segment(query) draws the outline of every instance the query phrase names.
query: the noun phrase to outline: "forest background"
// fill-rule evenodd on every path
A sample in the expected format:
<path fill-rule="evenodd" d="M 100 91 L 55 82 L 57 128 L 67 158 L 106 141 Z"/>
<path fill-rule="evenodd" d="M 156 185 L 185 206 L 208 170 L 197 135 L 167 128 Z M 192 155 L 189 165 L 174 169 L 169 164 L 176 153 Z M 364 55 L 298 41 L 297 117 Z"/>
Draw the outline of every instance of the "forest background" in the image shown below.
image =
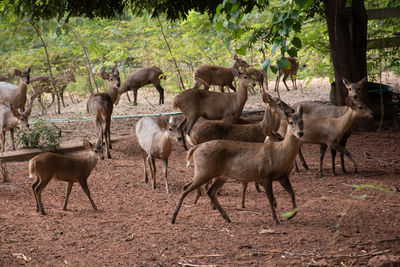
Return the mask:
<path fill-rule="evenodd" d="M 135 15 L 128 9 L 117 19 L 109 19 L 73 17 L 66 23 L 55 19 L 39 21 L 36 25 L 47 46 L 54 76 L 63 76 L 67 70 L 72 70 L 75 74 L 77 82 L 69 84 L 67 90 L 79 96 L 86 96 L 90 91 L 90 84 L 87 71 L 85 49 L 90 60 L 91 68 L 95 74 L 103 67 L 111 68 L 117 61 L 123 82 L 128 74 L 141 67 L 149 65 L 159 66 L 168 77 L 164 88 L 170 93 L 193 87 L 192 74 L 194 69 L 204 64 L 228 66 L 232 64 L 231 54 L 243 45 L 247 47 L 244 57 L 247 62 L 260 69 L 266 58 L 276 58 L 280 56 L 274 49 L 264 46 L 264 40 L 254 40 L 257 29 L 271 21 L 282 6 L 281 1 L 271 1 L 268 9 L 258 10 L 245 14 L 241 22 L 244 33 L 233 43 L 225 37 L 231 35 L 229 25 L 220 28 L 210 15 L 191 11 L 185 20 L 170 21 L 163 16 L 153 18 L 147 14 Z M 4 17 L 0 22 L 0 77 L 9 77 L 13 83 L 18 83 L 17 78 L 11 78 L 14 68 L 24 69 L 28 66 L 32 67 L 31 77 L 42 74 L 48 74 L 48 68 L 43 45 L 30 21 L 26 18 Z M 302 41 L 301 48 L 297 52 L 301 67 L 297 78 L 309 81 L 314 77 L 328 77 L 332 80 L 334 76 L 330 55 L 328 33 L 325 19 L 322 10 L 314 13 L 314 17 L 306 19 L 302 22 L 302 31 L 293 33 Z M 400 74 L 400 47 L 380 50 L 368 50 L 367 61 L 369 81 L 378 81 L 380 71 L 393 71 L 396 75 Z M 368 39 L 382 38 L 399 34 L 400 18 L 388 18 L 390 19 L 368 21 Z M 366 8 L 379 8 L 396 6 L 396 1 L 365 1 Z M 99 76 L 95 75 L 96 84 L 102 88 L 107 88 L 106 84 Z M 277 75 L 269 71 L 268 76 L 269 80 L 274 79 Z M 224 18 L 220 17 L 220 24 L 224 23 Z M 183 86 L 179 79 L 179 72 L 183 82 Z"/>

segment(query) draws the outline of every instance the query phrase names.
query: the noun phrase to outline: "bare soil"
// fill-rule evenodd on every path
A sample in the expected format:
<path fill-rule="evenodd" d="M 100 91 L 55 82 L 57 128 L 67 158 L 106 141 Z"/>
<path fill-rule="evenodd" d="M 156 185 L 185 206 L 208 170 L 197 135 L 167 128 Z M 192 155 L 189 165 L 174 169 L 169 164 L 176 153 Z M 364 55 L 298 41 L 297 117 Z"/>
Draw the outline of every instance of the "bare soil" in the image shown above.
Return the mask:
<path fill-rule="evenodd" d="M 342 174 L 337 158 L 337 176 L 332 176 L 329 154 L 325 159 L 323 179 L 316 178 L 320 148 L 316 145 L 305 145 L 303 151 L 310 169 L 292 173 L 290 178 L 296 195 L 298 214 L 291 220 L 287 221 L 280 215 L 292 209 L 289 195 L 278 183 L 274 184 L 274 191 L 278 204 L 277 213 L 280 218 L 281 226 L 273 223 L 268 201 L 264 193 L 257 193 L 253 185 L 249 186 L 245 209 L 240 205 L 242 185 L 230 179 L 217 197 L 233 223 L 227 223 L 218 212 L 210 207 L 209 199 L 203 196 L 197 204 L 193 204 L 195 193 L 190 194 L 185 200 L 175 224 L 170 224 L 171 217 L 183 185 L 193 178 L 193 167 L 186 168 L 185 156 L 186 152 L 179 143 L 175 143 L 169 162 L 168 177 L 171 193 L 167 196 L 160 162 L 158 162 L 157 188 L 153 191 L 150 184 L 144 184 L 143 163 L 134 132 L 136 118 L 113 119 L 111 135 L 128 137 L 113 144 L 112 159 L 100 161 L 88 180 L 92 196 L 99 209 L 96 213 L 78 184 L 72 190 L 67 212 L 62 210 L 66 189 L 66 183 L 52 181 L 42 194 L 46 217 L 37 213 L 31 187 L 33 181 L 28 178 L 28 162 L 5 163 L 10 181 L 4 183 L 0 182 L 0 266 L 16 266 L 20 265 L 39 266 L 114 266 L 118 265 L 141 266 L 332 266 L 365 266 L 370 258 L 382 254 L 400 255 L 400 133 L 389 126 L 382 132 L 356 132 L 349 138 L 347 146 L 358 164 L 359 173 L 355 174 L 350 162 L 346 158 L 347 174 Z M 171 112 L 172 95 L 166 95 L 166 104 L 159 106 L 155 89 L 140 89 L 139 94 L 139 106 L 135 107 L 125 101 L 116 107 L 114 114 L 125 115 Z M 329 82 L 325 80 L 314 80 L 309 85 L 310 89 L 287 92 L 282 90 L 282 98 L 290 104 L 305 99 L 328 101 Z M 84 137 L 94 141 L 96 136 L 93 123 L 89 121 L 78 122 L 56 123 L 63 130 L 63 142 L 78 142 Z M 43 119 L 87 117 L 85 110 L 86 100 L 74 104 L 68 99 L 68 106 L 60 117 L 50 110 Z M 263 109 L 261 95 L 251 95 L 245 109 Z M 356 190 L 354 185 L 373 185 L 376 187 Z M 36 107 L 33 117 L 38 117 L 40 113 Z"/>

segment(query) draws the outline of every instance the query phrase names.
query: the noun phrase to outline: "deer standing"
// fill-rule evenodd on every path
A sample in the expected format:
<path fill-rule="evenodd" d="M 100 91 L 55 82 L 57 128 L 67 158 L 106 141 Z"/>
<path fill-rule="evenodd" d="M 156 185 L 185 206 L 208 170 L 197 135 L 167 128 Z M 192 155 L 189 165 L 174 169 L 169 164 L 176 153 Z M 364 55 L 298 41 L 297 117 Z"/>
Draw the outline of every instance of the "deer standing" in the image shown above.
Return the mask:
<path fill-rule="evenodd" d="M 223 86 L 227 86 L 236 92 L 236 89 L 233 85 L 233 81 L 235 76 L 239 76 L 239 72 L 240 68 L 245 69 L 250 66 L 248 63 L 240 58 L 235 54 L 231 57 L 234 59 L 233 65 L 229 68 L 222 66 L 204 65 L 198 68 L 193 72 L 194 88 L 199 89 L 201 85 L 204 85 L 204 90 L 208 91 L 211 85 L 215 85 L 220 86 L 220 91 L 224 92 Z"/>
<path fill-rule="evenodd" d="M 103 70 L 101 73 L 102 78 L 109 81 L 109 89 L 107 93 L 92 93 L 89 98 L 87 104 L 87 110 L 91 116 L 94 123 L 96 127 L 98 134 L 97 142 L 96 144 L 98 148 L 103 146 L 103 140 L 105 139 L 106 146 L 107 158 L 111 158 L 110 150 L 112 147 L 110 134 L 111 118 L 113 110 L 113 105 L 116 101 L 118 96 L 118 89 L 120 85 L 120 79 L 118 70 L 115 66 L 111 74 L 106 74 Z"/>
<path fill-rule="evenodd" d="M 283 78 L 283 82 L 287 89 L 287 91 L 290 91 L 288 85 L 286 84 L 286 80 L 290 74 L 294 90 L 297 90 L 297 86 L 296 82 L 297 72 L 299 68 L 299 64 L 298 60 L 292 57 L 287 57 L 287 61 L 288 60 L 290 65 L 289 69 L 279 67 L 279 73 L 276 82 L 278 85 L 279 80 L 283 73 L 284 77 Z M 276 92 L 276 88 L 275 86 L 275 90 Z"/>
<path fill-rule="evenodd" d="M 239 71 L 239 91 L 236 93 L 223 93 L 206 91 L 194 88 L 183 91 L 176 96 L 173 103 L 173 108 L 181 110 L 185 118 L 182 122 L 179 127 L 183 137 L 186 135 L 190 135 L 190 132 L 196 121 L 201 117 L 214 120 L 222 119 L 225 117 L 232 116 L 237 118 L 241 116 L 245 104 L 247 100 L 248 94 L 247 89 L 255 86 L 254 80 L 251 77 L 246 71 Z M 182 138 L 183 144 L 186 150 L 186 145 L 185 138 Z"/>
<path fill-rule="evenodd" d="M 172 115 L 169 119 L 168 124 L 166 124 L 161 120 L 157 123 L 152 118 L 148 117 L 141 118 L 136 125 L 136 135 L 141 149 L 144 165 L 145 182 L 148 183 L 147 164 L 149 164 L 152 181 L 152 187 L 154 191 L 156 187 L 156 170 L 155 159 L 161 159 L 162 161 L 166 190 L 167 194 L 169 194 L 169 187 L 167 179 L 167 175 L 168 159 L 172 149 L 171 139 L 175 139 L 180 142 L 181 135 Z"/>
<path fill-rule="evenodd" d="M 149 67 L 144 67 L 139 69 L 128 76 L 126 80 L 119 89 L 118 95 L 118 99 L 115 104 L 118 104 L 121 95 L 127 91 L 132 90 L 134 94 L 134 106 L 138 105 L 137 104 L 137 95 L 138 89 L 148 84 L 153 84 L 155 88 L 156 88 L 160 95 L 159 100 L 159 104 L 164 104 L 164 90 L 161 84 L 161 79 L 166 79 L 166 77 L 163 73 L 161 69 L 155 66 L 151 66 Z"/>
<path fill-rule="evenodd" d="M 184 199 L 188 193 L 198 188 L 202 185 L 214 179 L 213 183 L 207 192 L 213 204 L 227 222 L 231 222 L 216 198 L 216 192 L 223 186 L 226 181 L 226 177 L 231 177 L 243 183 L 254 182 L 260 182 L 264 188 L 270 204 L 273 219 L 276 224 L 279 224 L 275 211 L 276 202 L 273 195 L 272 184 L 273 181 L 279 181 L 280 183 L 290 195 L 294 212 L 291 217 L 295 216 L 296 210 L 295 195 L 289 180 L 289 175 L 293 167 L 293 163 L 296 156 L 300 142 L 299 139 L 303 134 L 302 110 L 300 106 L 295 114 L 287 116 L 288 121 L 286 135 L 282 142 L 253 143 L 239 142 L 224 140 L 215 140 L 203 143 L 190 149 L 187 154 L 187 158 L 188 164 L 193 158 L 194 166 L 194 177 L 192 181 L 184 185 L 183 189 L 173 214 L 171 222 L 174 223 Z"/>
<path fill-rule="evenodd" d="M 3 104 L 9 107 L 13 106 L 15 108 L 19 108 L 22 112 L 25 111 L 25 107 L 27 96 L 26 97 L 27 90 L 27 86 L 30 81 L 30 66 L 25 71 L 21 72 L 20 70 L 16 69 L 14 71 L 14 75 L 20 77 L 20 82 L 18 86 L 8 83 L 4 82 L 0 82 L 0 104 Z"/>
<path fill-rule="evenodd" d="M 84 139 L 83 145 L 88 151 L 85 155 L 75 156 L 70 156 L 47 152 L 42 153 L 32 158 L 29 162 L 29 178 L 36 178 L 35 182 L 32 185 L 33 192 L 36 202 L 36 211 L 44 215 L 46 214 L 42 203 L 41 196 L 42 191 L 53 178 L 60 181 L 64 181 L 68 183 L 67 192 L 63 210 L 67 210 L 67 203 L 72 187 L 75 182 L 79 182 L 83 190 L 88 197 L 94 210 L 98 210 L 91 197 L 87 182 L 88 177 L 97 164 L 98 159 L 104 159 L 102 148 L 99 150 L 88 141 Z"/>
<path fill-rule="evenodd" d="M 250 67 L 252 68 L 248 68 L 247 70 L 250 75 L 252 75 L 254 80 L 259 83 L 260 88 L 260 92 L 262 92 L 266 89 L 267 91 L 268 89 L 268 81 L 266 73 L 261 69 L 254 68 Z M 264 89 L 264 82 L 266 85 L 266 87 Z M 253 93 L 255 93 L 254 89 L 253 88 Z"/>
<path fill-rule="evenodd" d="M 51 75 L 39 75 L 31 78 L 30 82 L 32 86 L 33 91 L 38 94 L 38 100 L 43 110 L 47 109 L 54 103 L 55 97 L 55 93 L 51 84 Z M 65 77 L 54 77 L 54 86 L 58 92 L 62 102 L 64 109 L 65 107 L 64 99 L 63 95 L 67 87 L 70 82 L 76 82 L 75 76 L 72 71 L 68 71 Z M 50 93 L 52 96 L 52 100 L 50 104 L 46 107 L 45 107 L 41 98 L 43 93 Z"/>

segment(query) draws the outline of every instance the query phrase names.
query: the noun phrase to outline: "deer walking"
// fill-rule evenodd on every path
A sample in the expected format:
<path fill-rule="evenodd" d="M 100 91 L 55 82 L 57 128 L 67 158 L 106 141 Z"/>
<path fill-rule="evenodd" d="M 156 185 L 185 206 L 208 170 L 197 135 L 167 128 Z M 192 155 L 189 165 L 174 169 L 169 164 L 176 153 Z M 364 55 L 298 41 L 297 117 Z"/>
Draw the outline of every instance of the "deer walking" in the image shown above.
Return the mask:
<path fill-rule="evenodd" d="M 41 198 L 41 194 L 44 189 L 52 179 L 68 182 L 67 192 L 63 210 L 67 210 L 67 203 L 72 187 L 75 182 L 79 182 L 83 190 L 88 197 L 91 204 L 94 210 L 98 209 L 91 197 L 87 182 L 88 177 L 97 164 L 98 159 L 104 159 L 102 148 L 99 150 L 88 141 L 84 139 L 83 145 L 88 151 L 85 155 L 73 156 L 62 155 L 50 152 L 44 152 L 32 158 L 29 162 L 29 178 L 35 178 L 36 179 L 32 186 L 34 196 L 36 203 L 36 211 L 44 215 L 46 215 Z"/>
<path fill-rule="evenodd" d="M 194 176 L 192 181 L 184 185 L 183 189 L 173 213 L 171 222 L 174 223 L 184 199 L 188 193 L 196 189 L 202 185 L 214 179 L 213 183 L 207 192 L 213 204 L 227 222 L 231 221 L 219 203 L 216 197 L 216 193 L 223 185 L 226 181 L 226 177 L 231 177 L 243 183 L 254 182 L 261 182 L 264 188 L 270 204 L 273 219 L 276 224 L 279 224 L 275 211 L 276 202 L 274 198 L 272 187 L 272 181 L 279 181 L 280 183 L 290 195 L 294 211 L 296 210 L 295 195 L 289 180 L 289 175 L 292 169 L 294 160 L 296 156 L 300 142 L 299 138 L 303 135 L 302 109 L 299 107 L 295 114 L 288 115 L 288 126 L 284 140 L 280 142 L 254 143 L 238 142 L 223 140 L 215 140 L 203 143 L 190 149 L 187 154 L 187 158 L 188 164 L 193 158 L 194 166 Z"/>

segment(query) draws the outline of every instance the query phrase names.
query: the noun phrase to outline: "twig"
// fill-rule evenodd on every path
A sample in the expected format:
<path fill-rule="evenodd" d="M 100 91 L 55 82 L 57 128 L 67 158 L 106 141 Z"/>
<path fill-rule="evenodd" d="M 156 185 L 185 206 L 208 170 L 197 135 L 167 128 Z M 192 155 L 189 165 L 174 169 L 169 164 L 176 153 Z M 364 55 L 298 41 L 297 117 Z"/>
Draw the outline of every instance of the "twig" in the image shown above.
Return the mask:
<path fill-rule="evenodd" d="M 316 259 L 327 258 L 332 258 L 336 259 L 343 258 L 357 258 L 373 256 L 379 255 L 387 253 L 391 251 L 390 249 L 386 249 L 388 250 L 373 252 L 363 254 L 353 255 L 321 255 L 315 256 Z"/>
<path fill-rule="evenodd" d="M 351 246 L 355 246 L 359 245 L 361 246 L 373 244 L 385 242 L 387 242 L 400 241 L 400 238 L 394 238 L 390 239 L 386 239 L 375 241 L 371 241 L 364 243 L 355 244 L 351 244 Z"/>
<path fill-rule="evenodd" d="M 188 256 L 184 256 L 184 258 L 197 258 L 212 257 L 222 257 L 226 255 L 220 254 L 208 254 L 210 255 L 205 254 L 203 255 L 196 255 Z"/>
<path fill-rule="evenodd" d="M 151 104 L 145 96 L 143 96 L 143 97 L 149 105 L 153 108 L 155 108 L 155 106 Z"/>
<path fill-rule="evenodd" d="M 177 263 L 183 266 L 192 267 L 216 267 L 216 265 L 207 265 L 199 264 L 201 265 L 192 264 L 185 262 L 179 262 Z"/>

